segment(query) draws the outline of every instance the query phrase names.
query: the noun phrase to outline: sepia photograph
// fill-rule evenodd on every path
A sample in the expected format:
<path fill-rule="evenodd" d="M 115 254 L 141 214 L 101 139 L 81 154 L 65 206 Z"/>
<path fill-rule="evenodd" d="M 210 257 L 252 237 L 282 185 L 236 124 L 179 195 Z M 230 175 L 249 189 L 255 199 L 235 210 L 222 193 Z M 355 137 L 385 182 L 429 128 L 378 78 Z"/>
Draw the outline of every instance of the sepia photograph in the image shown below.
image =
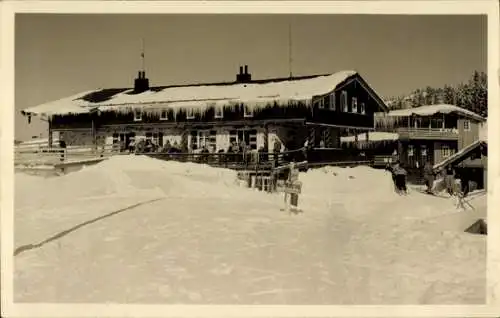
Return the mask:
<path fill-rule="evenodd" d="M 488 129 L 489 97 L 488 76 L 499 77 L 488 68 L 488 14 L 416 14 L 182 13 L 125 14 L 16 12 L 14 25 L 13 184 L 13 303 L 20 304 L 273 305 L 484 305 L 487 301 L 488 193 L 492 184 L 488 177 Z"/>

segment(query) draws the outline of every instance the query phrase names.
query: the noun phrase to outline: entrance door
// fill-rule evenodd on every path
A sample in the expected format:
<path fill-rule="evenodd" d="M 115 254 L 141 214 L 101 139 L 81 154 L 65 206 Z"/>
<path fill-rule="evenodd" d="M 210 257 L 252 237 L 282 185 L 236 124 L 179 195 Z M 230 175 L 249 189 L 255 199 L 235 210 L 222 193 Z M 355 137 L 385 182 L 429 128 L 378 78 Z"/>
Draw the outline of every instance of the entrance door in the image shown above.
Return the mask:
<path fill-rule="evenodd" d="M 123 132 L 121 133 L 114 133 L 113 136 L 113 146 L 117 148 L 114 148 L 121 152 L 125 151 L 126 147 L 128 146 L 129 138 L 128 134 Z"/>
<path fill-rule="evenodd" d="M 245 130 L 239 130 L 237 131 L 238 139 L 238 143 L 241 143 L 243 140 L 247 146 L 250 146 L 250 149 L 255 150 L 257 149 L 257 130 L 253 129 L 249 130 L 243 129 Z"/>

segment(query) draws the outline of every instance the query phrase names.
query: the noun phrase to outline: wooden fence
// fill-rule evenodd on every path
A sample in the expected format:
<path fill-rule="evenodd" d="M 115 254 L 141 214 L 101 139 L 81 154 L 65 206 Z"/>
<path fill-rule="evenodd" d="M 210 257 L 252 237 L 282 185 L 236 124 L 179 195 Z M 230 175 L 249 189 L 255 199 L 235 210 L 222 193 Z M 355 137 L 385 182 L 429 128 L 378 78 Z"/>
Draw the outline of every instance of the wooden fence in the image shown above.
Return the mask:
<path fill-rule="evenodd" d="M 146 155 L 153 158 L 169 161 L 188 162 L 193 162 L 207 164 L 211 166 L 228 168 L 238 170 L 271 169 L 272 166 L 282 165 L 290 160 L 290 154 L 295 152 L 288 152 L 276 154 L 273 153 L 253 152 L 247 153 L 143 153 Z"/>
<path fill-rule="evenodd" d="M 294 160 L 298 162 L 306 160 L 310 162 L 310 166 L 337 165 L 370 165 L 373 161 L 370 155 L 362 154 L 344 149 L 311 149 L 306 153 L 300 149 L 276 153 L 270 153 L 253 151 L 246 153 L 191 153 L 169 152 L 151 152 L 135 153 L 162 160 L 170 161 L 203 163 L 212 166 L 240 170 L 270 170 L 274 167 L 286 164 Z M 57 165 L 63 163 L 69 163 L 109 157 L 116 155 L 131 154 L 127 152 L 121 152 L 115 145 L 93 146 L 70 146 L 64 148 L 44 146 L 28 147 L 16 146 L 14 160 L 16 165 Z"/>
<path fill-rule="evenodd" d="M 97 147 L 89 146 L 72 146 L 65 148 L 54 147 L 50 148 L 48 146 L 28 147 L 16 146 L 14 150 L 14 165 L 25 165 L 29 166 L 38 165 L 56 165 L 62 163 L 82 161 L 99 158 L 105 158 L 119 153 L 110 145 L 108 146 L 101 146 Z"/>

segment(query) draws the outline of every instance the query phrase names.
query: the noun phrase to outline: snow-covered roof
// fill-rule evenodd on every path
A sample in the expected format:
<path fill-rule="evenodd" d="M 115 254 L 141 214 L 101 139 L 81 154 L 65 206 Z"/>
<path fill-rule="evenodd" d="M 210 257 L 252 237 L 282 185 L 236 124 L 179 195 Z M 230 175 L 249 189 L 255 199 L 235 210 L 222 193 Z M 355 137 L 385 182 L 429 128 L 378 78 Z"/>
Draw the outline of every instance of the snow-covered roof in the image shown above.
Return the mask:
<path fill-rule="evenodd" d="M 399 139 L 399 135 L 397 133 L 385 132 L 376 131 L 374 132 L 369 132 L 368 139 L 368 141 L 390 141 L 397 140 Z M 351 136 L 341 137 L 341 142 L 354 142 L 355 140 L 355 135 Z M 366 133 L 363 133 L 358 135 L 358 141 L 361 142 L 365 142 L 366 140 Z"/>
<path fill-rule="evenodd" d="M 446 158 L 442 161 L 434 165 L 433 168 L 434 170 L 438 170 L 442 169 L 446 166 L 453 163 L 458 161 L 466 157 L 469 153 L 477 148 L 478 147 L 485 146 L 488 144 L 484 141 L 482 140 L 478 140 L 465 147 L 459 151 L 449 157 Z"/>
<path fill-rule="evenodd" d="M 413 115 L 424 116 L 431 116 L 437 114 L 444 114 L 455 113 L 461 115 L 465 117 L 474 119 L 480 121 L 485 121 L 485 118 L 473 112 L 463 108 L 454 105 L 446 104 L 438 104 L 434 105 L 429 105 L 412 108 L 396 110 L 391 111 L 384 116 L 395 117 L 408 117 Z"/>
<path fill-rule="evenodd" d="M 101 89 L 81 93 L 55 101 L 23 110 L 23 114 L 58 115 L 88 113 L 94 109 L 107 110 L 123 109 L 129 107 L 163 108 L 177 109 L 184 108 L 203 109 L 207 107 L 212 107 L 243 103 L 252 107 L 264 107 L 270 103 L 276 102 L 280 105 L 285 106 L 291 102 L 311 102 L 312 97 L 329 93 L 352 76 L 357 75 L 357 71 L 343 71 L 328 75 L 309 76 L 304 78 L 262 81 L 254 81 L 246 84 L 242 83 L 230 83 L 160 87 L 153 88 L 142 93 L 134 94 L 133 89 Z"/>

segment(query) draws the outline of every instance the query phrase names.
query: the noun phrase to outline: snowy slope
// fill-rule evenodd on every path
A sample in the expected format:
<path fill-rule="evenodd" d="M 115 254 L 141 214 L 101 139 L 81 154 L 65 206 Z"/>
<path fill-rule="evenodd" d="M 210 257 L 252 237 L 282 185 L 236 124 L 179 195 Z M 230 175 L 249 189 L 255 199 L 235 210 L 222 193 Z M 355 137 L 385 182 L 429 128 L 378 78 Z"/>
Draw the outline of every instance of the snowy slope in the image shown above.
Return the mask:
<path fill-rule="evenodd" d="M 201 165 L 158 161 L 145 157 L 122 156 L 59 178 L 42 178 L 16 174 L 15 245 L 20 252 L 15 258 L 15 301 L 74 302 L 104 302 L 282 304 L 399 304 L 482 303 L 485 296 L 485 237 L 463 233 L 464 225 L 485 214 L 485 196 L 477 196 L 472 203 L 477 211 L 457 211 L 452 200 L 424 195 L 413 190 L 409 196 L 398 196 L 393 191 L 389 173 L 365 167 L 349 168 L 324 168 L 302 173 L 303 190 L 299 204 L 305 213 L 290 215 L 282 211 L 282 196 L 254 191 L 237 185 L 235 172 Z M 118 211 L 135 204 L 143 204 L 136 207 Z"/>

